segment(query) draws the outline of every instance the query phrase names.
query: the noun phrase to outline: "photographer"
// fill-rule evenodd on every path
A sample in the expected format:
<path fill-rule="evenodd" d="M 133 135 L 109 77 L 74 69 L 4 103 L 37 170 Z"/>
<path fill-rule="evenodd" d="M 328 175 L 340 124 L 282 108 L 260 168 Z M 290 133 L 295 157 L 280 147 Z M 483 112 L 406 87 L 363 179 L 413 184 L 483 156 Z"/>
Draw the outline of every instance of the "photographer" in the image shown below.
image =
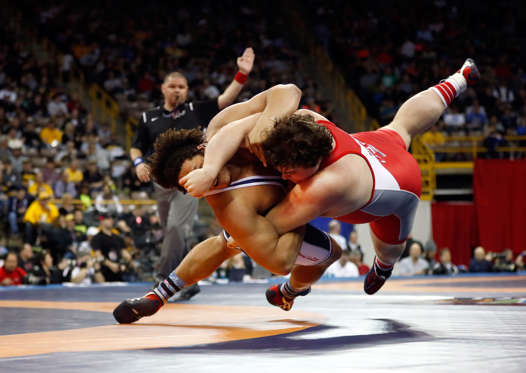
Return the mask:
<path fill-rule="evenodd" d="M 121 267 L 120 263 L 122 256 L 121 252 L 125 247 L 124 241 L 118 234 L 114 233 L 113 218 L 109 215 L 104 215 L 101 223 L 99 233 L 96 234 L 91 241 L 91 245 L 99 262 L 101 267 L 100 270 L 106 282 L 120 281 L 122 280 Z"/>
<path fill-rule="evenodd" d="M 58 267 L 54 266 L 53 262 L 53 258 L 49 252 L 50 251 L 45 250 L 35 255 L 35 264 L 31 272 L 28 277 L 28 282 L 31 284 L 36 285 L 59 284 L 63 282 L 63 274 L 62 270 L 66 267 L 68 263 L 67 260 L 62 260 Z"/>
<path fill-rule="evenodd" d="M 494 269 L 497 272 L 517 272 L 517 267 L 513 260 L 513 253 L 511 249 L 505 249 L 503 252 L 495 254 L 495 258 Z"/>
<path fill-rule="evenodd" d="M 89 253 L 79 257 L 75 263 L 71 272 L 71 281 L 72 283 L 88 285 L 94 283 L 102 283 L 105 281 L 104 277 L 101 272 L 100 261 L 95 258 L 92 258 Z"/>

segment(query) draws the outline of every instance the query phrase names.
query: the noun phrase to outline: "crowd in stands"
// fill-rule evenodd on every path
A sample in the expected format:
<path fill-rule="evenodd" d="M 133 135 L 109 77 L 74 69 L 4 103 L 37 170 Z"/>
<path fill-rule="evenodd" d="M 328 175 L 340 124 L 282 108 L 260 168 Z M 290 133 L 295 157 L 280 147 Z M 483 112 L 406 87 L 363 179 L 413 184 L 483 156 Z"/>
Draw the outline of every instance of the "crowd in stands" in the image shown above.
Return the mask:
<path fill-rule="evenodd" d="M 304 76 L 298 66 L 299 52 L 284 33 L 278 17 L 273 17 L 272 9 L 259 6 L 256 11 L 248 6 L 226 6 L 222 3 L 207 1 L 168 9 L 155 3 L 141 5 L 140 9 L 126 6 L 96 7 L 87 4 L 53 2 L 30 4 L 22 1 L 26 21 L 5 22 L 0 25 L 0 282 L 3 285 L 73 283 L 89 284 L 109 281 L 149 281 L 158 255 L 158 244 L 163 238 L 157 213 L 148 205 L 122 203 L 126 199 L 143 200 L 150 195 L 151 185 L 139 183 L 122 144 L 117 142 L 107 123 L 97 123 L 75 93 L 67 89 L 74 66 L 79 66 L 87 81 L 97 83 L 118 100 L 125 116 L 138 117 L 140 112 L 160 102 L 160 84 L 167 73 L 174 70 L 184 71 L 190 85 L 190 100 L 216 97 L 235 74 L 235 59 L 247 45 L 256 50 L 255 66 L 239 99 L 243 100 L 277 83 L 293 82 L 304 90 L 303 106 L 320 112 L 331 119 L 331 106 L 317 95 L 317 86 L 312 78 Z M 346 67 L 348 82 L 357 89 L 371 113 L 388 122 L 400 103 L 411 94 L 428 87 L 460 66 L 466 51 L 485 56 L 482 61 L 485 79 L 480 90 L 469 90 L 458 105 L 452 105 L 435 131 L 472 134 L 494 132 L 494 138 L 507 133 L 525 133 L 524 101 L 526 98 L 524 70 L 517 63 L 520 54 L 489 53 L 490 41 L 482 43 L 488 31 L 471 28 L 471 24 L 462 23 L 462 8 L 439 7 L 429 20 L 416 19 L 401 12 L 386 13 L 374 8 L 364 18 L 362 8 L 341 2 L 341 11 L 333 12 L 321 2 L 309 1 L 309 7 L 316 10 L 315 32 L 334 60 Z M 335 223 L 330 232 L 346 251 L 331 271 L 336 273 L 364 274 L 368 271 L 355 231 L 348 239 L 340 236 Z M 514 259 L 508 255 L 488 258 L 475 249 L 474 262 L 468 270 L 524 270 L 523 254 Z M 218 276 L 238 280 L 255 269 L 249 258 L 240 256 L 224 264 Z M 439 261 L 426 268 L 436 274 L 456 273 L 447 248 L 440 251 Z M 39 24 L 39 33 L 19 34 L 24 22 Z M 209 227 L 197 224 L 196 238 L 206 238 Z M 511 22 L 498 30 L 509 37 L 517 26 Z M 47 39 L 57 47 L 56 54 L 39 47 Z M 487 31 L 474 39 L 464 37 L 476 31 Z M 422 256 L 409 248 L 409 259 Z M 461 45 L 454 40 L 465 40 L 473 45 Z"/>
<path fill-rule="evenodd" d="M 516 11 L 521 5 L 518 1 L 495 3 L 488 7 L 476 1 L 455 2 L 443 0 L 429 0 L 413 3 L 394 1 L 356 4 L 340 0 L 330 3 L 318 0 L 303 2 L 303 16 L 310 20 L 318 41 L 343 72 L 347 82 L 359 95 L 369 113 L 383 125 L 391 121 L 400 105 L 411 96 L 434 85 L 458 70 L 466 57 L 474 57 L 482 72 L 482 79 L 476 89 L 469 89 L 449 107 L 436 127 L 435 133 L 426 135 L 424 141 L 433 146 L 444 145 L 447 135 L 462 136 L 481 136 L 486 152 L 482 155 L 491 158 L 513 158 L 524 157 L 524 152 L 500 152 L 497 147 L 502 146 L 525 145 L 525 141 L 506 140 L 505 135 L 526 135 L 526 74 L 524 49 L 519 46 L 526 42 L 526 36 L 520 32 L 521 23 Z M 439 154 L 439 160 L 464 160 L 470 157 L 469 153 Z M 451 145 L 464 145 L 458 142 Z"/>
<path fill-rule="evenodd" d="M 432 240 L 424 243 L 409 237 L 405 250 L 395 268 L 395 274 L 401 276 L 428 275 L 454 275 L 462 273 L 516 272 L 525 270 L 526 250 L 514 257 L 513 250 L 505 249 L 500 252 L 487 251 L 481 246 L 474 248 L 472 258 L 469 264 L 461 264 L 457 265 L 452 262 L 452 254 L 450 248 L 442 248 L 437 252 L 436 246 Z M 342 257 L 327 269 L 327 275 L 335 277 L 357 277 L 365 274 L 369 271 L 369 267 L 363 263 L 363 252 L 359 243 L 357 232 L 353 229 L 347 238 L 340 234 L 341 228 L 340 223 L 332 219 L 329 224 L 329 234 L 343 249 Z"/>
<path fill-rule="evenodd" d="M 214 98 L 228 85 L 235 73 L 235 59 L 245 47 L 252 46 L 257 52 L 255 66 L 239 99 L 245 99 L 277 83 L 294 82 L 305 91 L 305 105 L 313 105 L 321 112 L 321 106 L 313 102 L 315 83 L 301 74 L 297 64 L 298 53 L 268 19 L 249 7 L 229 9 L 212 1 L 168 10 L 154 4 L 146 4 L 140 8 L 126 7 L 96 8 L 82 4 L 51 2 L 38 5 L 21 3 L 25 20 L 38 25 L 38 33 L 20 34 L 21 24 L 4 23 L 2 33 L 0 63 L 0 180 L 1 257 L 6 263 L 9 274 L 15 252 L 25 283 L 36 284 L 65 282 L 88 283 L 115 281 L 149 280 L 158 255 L 158 244 L 163 239 L 157 213 L 149 206 L 123 204 L 122 200 L 144 200 L 151 194 L 151 185 L 139 182 L 125 152 L 106 123 L 98 123 L 80 101 L 78 95 L 68 89 L 75 65 L 79 67 L 88 83 L 96 83 L 117 99 L 125 116 L 138 117 L 143 110 L 159 104 L 161 99 L 160 85 L 165 75 L 174 70 L 182 71 L 188 79 L 190 87 L 189 101 Z M 225 264 L 219 276 L 239 278 L 238 268 L 250 274 L 253 263 L 241 256 Z M 198 224 L 195 234 L 199 239 L 206 237 L 208 227 Z M 50 43 L 57 48 L 43 50 L 44 43 Z"/>
<path fill-rule="evenodd" d="M 165 6 L 155 1 L 138 7 L 126 6 L 127 2 L 119 1 L 110 8 L 94 8 L 88 4 L 55 2 L 56 6 L 43 8 L 34 7 L 29 11 L 40 26 L 41 32 L 54 42 L 64 54 L 61 70 L 65 75 L 69 74 L 73 62 L 78 62 L 88 81 L 97 83 L 118 100 L 124 115 L 138 118 L 142 111 L 162 101 L 160 84 L 168 73 L 181 70 L 186 77 L 190 88 L 188 100 L 201 100 L 216 98 L 231 81 L 236 71 L 235 59 L 248 46 L 257 51 L 254 68 L 239 99 L 243 100 L 278 83 L 293 82 L 304 89 L 304 106 L 309 106 L 330 116 L 330 107 L 316 96 L 316 84 L 298 69 L 298 51 L 288 37 L 279 31 L 282 27 L 270 7 L 248 5 L 239 7 L 235 2 L 224 2 L 204 1 L 175 8 Z"/>

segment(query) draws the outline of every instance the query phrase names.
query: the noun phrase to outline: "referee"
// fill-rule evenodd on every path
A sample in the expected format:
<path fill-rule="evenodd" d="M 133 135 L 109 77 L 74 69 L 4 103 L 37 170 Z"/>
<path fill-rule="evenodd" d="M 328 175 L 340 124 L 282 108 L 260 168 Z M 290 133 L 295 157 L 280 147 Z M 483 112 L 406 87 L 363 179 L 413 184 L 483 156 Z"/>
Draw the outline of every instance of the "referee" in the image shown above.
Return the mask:
<path fill-rule="evenodd" d="M 242 89 L 247 78 L 252 69 L 255 56 L 252 48 L 247 48 L 241 57 L 237 58 L 238 71 L 234 79 L 222 94 L 216 98 L 211 100 L 198 102 L 186 102 L 188 93 L 188 83 L 184 75 L 179 72 L 172 72 L 166 76 L 161 87 L 163 96 L 163 105 L 142 113 L 137 129 L 136 135 L 130 151 L 130 157 L 136 170 L 138 179 L 142 182 L 150 181 L 151 170 L 147 159 L 153 152 L 154 143 L 159 135 L 171 128 L 182 129 L 188 129 L 207 126 L 209 122 L 219 111 L 233 103 Z M 193 235 L 193 224 L 197 214 L 198 200 L 190 195 L 174 190 L 165 189 L 154 183 L 155 196 L 161 223 L 164 231 L 159 268 L 156 280 L 160 281 L 167 277 L 173 269 L 177 267 L 189 250 L 187 242 Z M 189 299 L 200 291 L 197 284 L 187 288 L 181 292 L 180 299 Z"/>

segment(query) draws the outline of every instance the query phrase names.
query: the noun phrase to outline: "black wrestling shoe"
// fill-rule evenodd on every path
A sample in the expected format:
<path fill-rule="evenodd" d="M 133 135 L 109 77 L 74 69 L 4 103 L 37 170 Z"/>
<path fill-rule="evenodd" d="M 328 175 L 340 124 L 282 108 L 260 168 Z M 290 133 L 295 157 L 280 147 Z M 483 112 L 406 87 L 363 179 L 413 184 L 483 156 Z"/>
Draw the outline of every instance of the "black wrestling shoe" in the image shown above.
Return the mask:
<path fill-rule="evenodd" d="M 113 315 L 117 322 L 121 324 L 129 324 L 137 321 L 143 317 L 155 314 L 163 305 L 163 301 L 153 292 L 148 292 L 144 297 L 127 299 L 119 304 L 113 311 Z"/>
<path fill-rule="evenodd" d="M 391 276 L 392 272 L 392 268 L 389 270 L 383 270 L 378 267 L 376 263 L 376 257 L 371 268 L 364 280 L 364 289 L 365 293 L 371 295 L 377 292 L 383 286 L 387 279 Z"/>

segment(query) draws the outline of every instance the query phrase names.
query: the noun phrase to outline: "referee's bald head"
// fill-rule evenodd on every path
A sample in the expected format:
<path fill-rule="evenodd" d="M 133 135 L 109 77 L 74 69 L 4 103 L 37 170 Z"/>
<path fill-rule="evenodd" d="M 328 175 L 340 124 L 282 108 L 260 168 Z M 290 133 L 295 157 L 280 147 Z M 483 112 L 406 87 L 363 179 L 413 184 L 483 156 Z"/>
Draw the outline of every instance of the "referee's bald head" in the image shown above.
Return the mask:
<path fill-rule="evenodd" d="M 174 71 L 176 72 L 172 72 L 166 75 L 163 81 L 163 84 L 167 83 L 169 80 L 177 78 L 181 78 L 185 80 L 187 84 L 188 84 L 187 80 L 184 74 L 178 71 Z"/>

